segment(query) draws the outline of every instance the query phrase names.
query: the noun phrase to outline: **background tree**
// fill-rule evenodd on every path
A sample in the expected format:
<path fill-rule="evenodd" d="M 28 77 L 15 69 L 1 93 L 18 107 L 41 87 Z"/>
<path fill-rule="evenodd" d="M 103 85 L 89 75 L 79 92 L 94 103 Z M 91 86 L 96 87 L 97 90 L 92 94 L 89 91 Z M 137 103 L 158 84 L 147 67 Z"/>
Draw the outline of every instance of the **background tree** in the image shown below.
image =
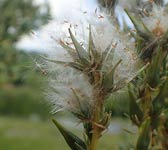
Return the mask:
<path fill-rule="evenodd" d="M 36 72 L 32 72 L 33 66 L 32 59 L 27 55 L 31 55 L 17 49 L 15 45 L 20 40 L 22 36 L 27 34 L 31 31 L 39 28 L 43 25 L 47 23 L 50 17 L 50 12 L 49 5 L 46 3 L 39 5 L 35 5 L 33 0 L 1 0 L 0 3 L 1 16 L 0 19 L 0 113 L 3 114 L 9 114 L 7 113 L 14 114 L 27 115 L 31 112 L 38 112 L 36 105 L 39 100 L 43 98 L 38 94 L 38 90 L 36 93 L 33 92 L 40 88 L 36 86 L 38 86 L 41 78 Z M 22 102 L 26 100 L 26 103 Z M 18 109 L 22 107 L 22 110 Z M 23 112 L 25 110 L 28 112 Z"/>
<path fill-rule="evenodd" d="M 39 5 L 35 5 L 33 4 L 33 0 L 21 0 L 23 1 L 17 0 L 1 0 L 0 3 L 1 16 L 0 19 L 0 42 L 5 41 L 3 40 L 8 40 L 11 42 L 17 42 L 22 35 L 27 33 L 31 30 L 39 28 L 39 27 L 47 22 L 49 18 L 49 7 L 47 4 Z"/>

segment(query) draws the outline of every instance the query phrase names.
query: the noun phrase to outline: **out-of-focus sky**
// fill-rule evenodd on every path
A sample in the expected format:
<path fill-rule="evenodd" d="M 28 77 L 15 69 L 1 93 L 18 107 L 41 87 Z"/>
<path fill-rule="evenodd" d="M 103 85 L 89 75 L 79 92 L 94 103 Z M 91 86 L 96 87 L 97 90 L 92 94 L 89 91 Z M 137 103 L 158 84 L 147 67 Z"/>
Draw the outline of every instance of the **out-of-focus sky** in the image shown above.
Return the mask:
<path fill-rule="evenodd" d="M 46 25 L 37 31 L 34 31 L 28 35 L 23 37 L 17 45 L 19 48 L 24 49 L 28 51 L 36 50 L 41 52 L 46 51 L 48 47 L 47 42 L 47 38 L 48 36 L 46 31 L 50 25 L 55 19 L 55 21 L 63 16 L 65 16 L 70 13 L 72 8 L 75 9 L 83 10 L 84 11 L 95 10 L 96 6 L 96 4 L 95 0 L 35 0 L 35 4 L 46 3 L 44 2 L 49 2 L 51 10 L 51 14 L 53 19 L 53 21 L 49 21 L 49 23 L 50 24 Z"/>
<path fill-rule="evenodd" d="M 56 25 L 56 20 L 60 19 L 64 16 L 69 15 L 73 15 L 72 10 L 73 9 L 75 9 L 89 12 L 90 11 L 94 11 L 97 7 L 96 0 L 34 0 L 34 3 L 38 4 L 48 2 L 50 6 L 51 10 L 51 14 L 53 18 L 53 20 L 48 22 L 50 23 L 46 25 L 37 31 L 34 31 L 28 35 L 23 37 L 17 45 L 17 47 L 28 51 L 32 51 L 32 50 L 44 52 L 44 51 L 48 50 L 49 46 L 49 44 L 47 41 L 49 36 L 47 32 L 48 28 L 52 33 L 52 29 L 50 29 L 55 27 L 53 26 L 52 25 L 54 21 Z M 124 13 L 122 13 L 123 10 L 120 6 L 116 11 L 117 15 L 119 16 L 118 18 L 121 22 L 122 24 L 122 18 L 124 14 L 126 19 L 128 24 L 132 25 L 130 21 Z M 120 5 L 125 4 L 123 5 L 127 5 L 127 0 L 121 0 L 120 3 Z M 165 2 L 168 2 L 168 0 L 165 0 Z M 132 1 L 134 0 L 130 0 Z"/>

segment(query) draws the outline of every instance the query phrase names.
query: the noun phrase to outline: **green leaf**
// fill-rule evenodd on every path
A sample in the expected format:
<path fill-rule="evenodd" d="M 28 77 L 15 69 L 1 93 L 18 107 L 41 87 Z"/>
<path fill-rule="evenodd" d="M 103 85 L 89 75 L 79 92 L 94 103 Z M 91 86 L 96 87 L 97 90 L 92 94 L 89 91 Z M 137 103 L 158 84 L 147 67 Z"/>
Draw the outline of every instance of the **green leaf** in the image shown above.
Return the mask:
<path fill-rule="evenodd" d="M 137 15 L 136 17 L 132 15 L 131 16 L 131 12 L 130 14 L 129 11 L 125 9 L 125 11 L 131 20 L 134 25 L 136 30 L 137 30 L 138 35 L 146 39 L 149 38 L 153 37 L 152 36 L 152 33 L 149 31 L 140 18 L 139 19 Z"/>
<path fill-rule="evenodd" d="M 76 50 L 71 47 L 67 45 L 62 41 L 60 40 L 59 44 L 63 47 L 74 60 L 77 60 L 78 58 L 78 54 L 77 56 Z"/>
<path fill-rule="evenodd" d="M 103 53 L 102 55 L 104 63 L 109 57 L 110 55 L 110 59 L 112 62 L 114 55 L 115 50 L 115 46 L 116 45 L 112 46 L 113 44 L 113 40 L 107 47 Z"/>
<path fill-rule="evenodd" d="M 157 86 L 160 80 L 160 68 L 165 57 L 165 53 L 162 48 L 158 47 L 156 50 L 156 53 L 153 58 L 148 70 L 147 75 L 147 79 L 146 79 L 148 84 L 153 88 Z"/>
<path fill-rule="evenodd" d="M 85 134 L 86 132 L 87 137 L 85 135 L 85 140 L 87 144 L 88 142 L 88 145 L 90 140 L 91 142 L 93 131 L 92 133 L 93 128 L 92 127 L 92 123 L 90 122 L 85 122 L 84 121 L 83 126 L 85 130 Z M 88 137 L 88 139 L 86 138 Z"/>
<path fill-rule="evenodd" d="M 85 149 L 76 143 L 75 144 L 78 150 L 87 150 Z"/>
<path fill-rule="evenodd" d="M 45 60 L 49 61 L 50 62 L 56 63 L 57 64 L 66 65 L 70 62 L 61 61 L 55 60 L 48 58 L 47 58 L 43 56 L 39 56 L 41 57 Z"/>
<path fill-rule="evenodd" d="M 148 63 L 141 68 L 134 74 L 132 74 L 134 75 L 129 78 L 125 78 L 121 79 L 113 85 L 111 92 L 115 92 L 115 91 L 119 90 L 127 85 L 136 77 L 143 71 L 148 67 L 149 63 Z"/>
<path fill-rule="evenodd" d="M 82 140 L 78 137 L 72 133 L 66 130 L 63 126 L 59 124 L 56 120 L 52 119 L 52 120 L 55 125 L 59 130 L 63 136 L 65 140 L 69 146 L 72 150 L 86 150 L 87 148 L 87 147 L 83 140 Z M 79 149 L 80 148 L 82 149 Z"/>
<path fill-rule="evenodd" d="M 80 44 L 80 42 L 79 44 L 75 37 L 72 33 L 70 29 L 69 28 L 69 33 L 71 38 L 76 50 L 80 60 L 81 60 L 82 63 L 88 65 L 89 63 L 89 56 L 87 52 Z"/>
<path fill-rule="evenodd" d="M 95 52 L 96 54 L 96 49 L 94 44 L 92 36 L 91 25 L 89 25 L 89 42 L 88 49 L 89 53 L 94 55 Z"/>
<path fill-rule="evenodd" d="M 150 130 L 151 118 L 150 117 L 146 119 L 145 120 L 142 124 L 139 131 L 139 138 L 138 139 L 137 144 L 136 147 L 137 145 L 137 150 L 148 150 L 149 145 L 150 141 Z"/>
<path fill-rule="evenodd" d="M 119 60 L 115 65 L 116 66 L 114 66 L 106 73 L 104 77 L 103 82 L 104 85 L 107 89 L 108 90 L 112 88 L 114 83 L 114 74 L 116 69 L 121 62 L 123 60 Z"/>
<path fill-rule="evenodd" d="M 143 113 L 140 108 L 136 102 L 137 99 L 136 98 L 131 89 L 129 88 L 128 92 L 129 94 L 129 98 L 130 96 L 129 101 L 129 107 L 130 117 L 133 122 L 134 123 L 139 126 L 141 124 L 143 117 Z"/>
<path fill-rule="evenodd" d="M 141 59 L 145 61 L 148 60 L 150 60 L 151 59 L 154 52 L 154 50 L 157 44 L 158 44 L 159 38 L 152 39 L 148 39 L 146 40 L 145 38 L 145 40 L 141 38 L 137 38 L 137 44 L 138 42 L 137 46 L 138 54 Z"/>
<path fill-rule="evenodd" d="M 89 25 L 89 44 L 88 51 L 89 51 L 92 62 L 94 61 L 99 62 L 101 57 L 97 50 L 96 49 L 95 45 L 94 44 L 92 36 L 91 25 Z"/>
<path fill-rule="evenodd" d="M 103 117 L 99 123 L 100 124 L 106 128 L 108 128 L 109 125 L 111 120 L 111 111 L 110 113 L 106 113 Z"/>
<path fill-rule="evenodd" d="M 68 65 L 73 68 L 77 70 L 82 71 L 84 70 L 84 66 L 81 64 L 77 62 L 69 62 Z"/>
<path fill-rule="evenodd" d="M 165 128 L 168 129 L 168 108 L 164 111 L 165 119 Z"/>
<path fill-rule="evenodd" d="M 83 65 L 77 62 L 68 62 L 55 60 L 51 59 L 41 56 L 42 58 L 50 62 L 51 62 L 62 65 L 69 66 L 80 71 L 83 71 L 84 67 Z"/>
<path fill-rule="evenodd" d="M 162 111 L 162 108 L 165 106 L 164 103 L 165 98 L 168 97 L 168 91 L 167 93 L 168 89 L 168 77 L 162 85 L 161 85 L 159 89 L 160 89 L 159 93 L 155 98 L 152 103 L 153 105 L 153 114 L 155 117 L 159 116 Z"/>

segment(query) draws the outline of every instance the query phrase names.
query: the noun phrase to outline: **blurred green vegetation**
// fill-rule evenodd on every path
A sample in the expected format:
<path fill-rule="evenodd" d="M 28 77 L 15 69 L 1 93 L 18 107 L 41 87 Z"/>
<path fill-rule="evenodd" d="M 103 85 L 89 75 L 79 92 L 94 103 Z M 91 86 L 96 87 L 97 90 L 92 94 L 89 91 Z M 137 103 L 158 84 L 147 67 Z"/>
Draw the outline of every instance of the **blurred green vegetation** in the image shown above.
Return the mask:
<path fill-rule="evenodd" d="M 68 149 L 68 147 L 60 133 L 52 123 L 51 121 L 47 121 L 43 122 L 36 120 L 32 120 L 3 117 L 0 117 L 0 146 L 2 150 L 51 150 L 49 149 L 63 150 Z M 112 150 L 110 149 L 117 150 L 131 150 L 131 145 L 135 144 L 136 138 L 136 134 L 132 134 L 125 132 L 121 128 L 121 131 L 115 131 L 115 133 L 111 131 L 113 133 L 106 133 L 100 140 L 99 146 L 99 150 Z M 77 125 L 74 126 L 70 124 L 72 120 L 70 119 L 65 118 L 60 120 L 58 120 L 62 122 L 66 120 L 65 126 L 72 129 L 71 130 L 72 132 L 82 137 L 82 128 L 81 128 Z M 118 125 L 125 130 L 130 123 L 128 120 L 114 119 L 113 119 L 111 123 L 112 125 L 116 123 L 118 123 Z"/>
<path fill-rule="evenodd" d="M 35 58 L 39 54 L 33 53 L 26 53 L 16 48 L 16 44 L 23 36 L 47 23 L 49 18 L 50 12 L 49 6 L 47 3 L 39 5 L 34 5 L 34 0 L 1 0 L 0 3 L 1 16 L 0 19 L 0 115 L 12 115 L 26 117 L 33 114 L 37 114 L 43 116 L 43 117 L 47 116 L 48 112 L 47 107 L 45 109 L 44 100 L 44 95 L 42 95 L 42 82 L 44 78 L 40 72 L 35 68 L 35 64 L 31 58 Z"/>
<path fill-rule="evenodd" d="M 29 71 L 31 70 L 29 67 L 30 70 L 26 72 L 19 78 L 20 79 L 14 80 L 13 84 L 7 83 L 9 84 L 3 84 L 5 85 L 1 88 L 0 95 L 1 100 L 0 103 L 0 114 L 7 115 L 11 115 L 22 116 L 26 117 L 32 114 L 38 114 L 44 117 L 46 116 L 48 110 L 44 108 L 44 97 L 41 92 L 42 92 L 42 89 L 40 89 L 40 86 L 42 86 L 42 82 L 43 78 L 41 77 L 39 73 L 33 71 Z"/>
<path fill-rule="evenodd" d="M 125 88 L 120 91 L 113 93 L 110 97 L 109 95 L 109 99 L 108 97 L 105 104 L 106 110 L 107 112 L 111 112 L 112 114 L 112 116 L 119 117 L 127 118 L 129 114 L 129 99 L 128 90 L 129 89 Z"/>
<path fill-rule="evenodd" d="M 23 35 L 30 32 L 31 30 L 36 29 L 37 29 L 44 24 L 48 22 L 50 11 L 49 6 L 47 3 L 39 5 L 34 5 L 35 0 L 1 0 L 0 3 L 1 16 L 0 19 L 0 43 L 3 44 L 2 41 L 6 41 L 9 42 L 9 45 L 12 45 L 20 39 L 22 35 Z"/>
<path fill-rule="evenodd" d="M 36 54 L 31 54 L 27 55 L 26 53 L 22 52 L 17 52 L 19 53 L 16 55 L 17 59 L 17 63 L 13 62 L 13 65 L 12 62 L 10 68 L 5 68 L 4 66 L 4 71 L 1 72 L 0 77 L 0 113 L 1 115 L 5 115 L 18 116 L 27 117 L 33 114 L 39 115 L 43 118 L 47 117 L 49 112 L 48 107 L 49 106 L 45 104 L 44 95 L 42 92 L 43 91 L 42 87 L 44 87 L 43 80 L 44 82 L 45 78 L 40 71 L 36 68 L 32 61 L 30 55 L 35 58 Z"/>

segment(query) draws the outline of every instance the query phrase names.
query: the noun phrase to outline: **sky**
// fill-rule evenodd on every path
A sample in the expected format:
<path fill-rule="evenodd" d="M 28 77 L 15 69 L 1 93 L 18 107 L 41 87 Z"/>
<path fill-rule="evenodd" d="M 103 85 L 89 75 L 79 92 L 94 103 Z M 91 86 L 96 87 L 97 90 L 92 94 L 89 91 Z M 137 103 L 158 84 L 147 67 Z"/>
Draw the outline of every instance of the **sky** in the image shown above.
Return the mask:
<path fill-rule="evenodd" d="M 56 25 L 56 20 L 60 19 L 64 16 L 68 15 L 72 15 L 72 9 L 77 9 L 84 11 L 88 11 L 95 10 L 96 6 L 96 4 L 95 0 L 35 0 L 35 3 L 38 4 L 46 2 L 49 2 L 51 10 L 51 14 L 53 18 L 53 20 L 48 22 L 50 23 L 46 25 L 41 28 L 37 31 L 32 31 L 29 35 L 23 36 L 19 43 L 16 46 L 27 51 L 35 51 L 33 50 L 42 51 L 40 52 L 46 51 L 49 47 L 49 42 L 46 42 L 50 39 L 48 39 L 49 35 L 47 34 L 50 34 L 48 30 L 51 32 L 51 28 L 54 28 L 53 23 L 53 21 Z"/>
<path fill-rule="evenodd" d="M 81 16 L 76 14 L 76 12 L 72 12 L 73 9 L 78 10 L 87 11 L 87 12 L 91 11 L 93 12 L 97 7 L 96 0 L 35 0 L 33 1 L 37 4 L 48 2 L 50 6 L 51 10 L 51 14 L 53 18 L 53 20 L 48 22 L 50 23 L 42 27 L 37 31 L 32 31 L 29 35 L 23 36 L 19 43 L 16 46 L 27 51 L 38 51 L 43 52 L 47 51 L 50 47 L 51 45 L 49 41 L 49 34 L 54 30 L 56 23 L 57 25 L 57 20 L 61 19 L 64 17 L 75 18 L 75 17 L 80 19 Z M 128 24 L 133 27 L 132 24 L 126 15 L 127 14 L 121 13 L 124 10 L 120 7 L 119 6 L 117 10 L 116 8 L 116 12 L 119 17 L 118 17 L 122 24 L 123 14 L 126 19 Z M 127 0 L 121 0 L 126 4 L 127 4 Z M 168 0 L 164 0 L 167 2 L 168 2 Z"/>
<path fill-rule="evenodd" d="M 78 20 L 82 19 L 80 13 L 77 12 L 78 10 L 84 12 L 94 12 L 97 7 L 98 7 L 96 1 L 97 0 L 34 0 L 35 4 L 38 4 L 48 2 L 50 6 L 51 10 L 51 14 L 53 18 L 53 20 L 51 21 L 46 25 L 42 27 L 37 31 L 31 31 L 29 35 L 23 36 L 16 46 L 27 51 L 37 51 L 44 52 L 49 50 L 47 49 L 50 49 L 52 44 L 50 42 L 49 36 L 54 29 L 57 23 L 57 20 L 60 20 L 67 17 L 67 18 L 71 20 L 75 20 L 80 21 Z M 123 11 L 121 7 L 119 7 L 116 12 L 120 21 L 122 22 L 122 17 L 121 12 Z M 132 25 L 130 21 L 128 18 L 128 22 L 131 26 Z M 122 0 L 125 1 L 127 0 Z M 123 16 L 126 17 L 128 16 Z"/>

